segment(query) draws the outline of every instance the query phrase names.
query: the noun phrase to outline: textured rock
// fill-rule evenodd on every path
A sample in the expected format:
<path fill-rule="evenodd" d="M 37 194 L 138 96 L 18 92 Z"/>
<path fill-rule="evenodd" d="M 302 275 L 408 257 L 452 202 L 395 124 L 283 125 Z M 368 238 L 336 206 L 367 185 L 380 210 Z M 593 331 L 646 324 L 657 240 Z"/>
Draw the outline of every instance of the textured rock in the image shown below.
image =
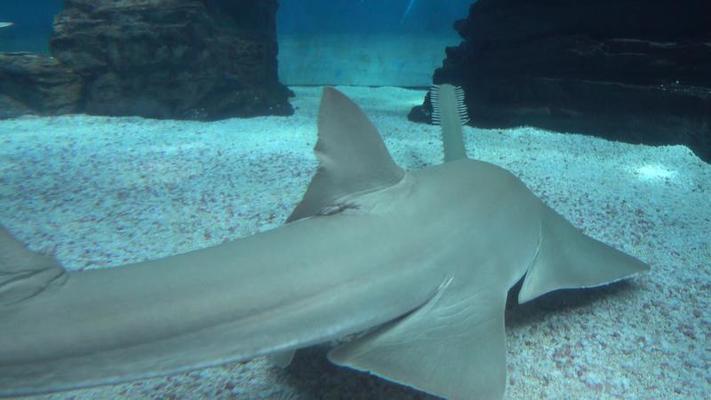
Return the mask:
<path fill-rule="evenodd" d="M 276 0 L 65 0 L 65 8 L 56 18 L 50 48 L 53 58 L 27 54 L 4 54 L 0 67 L 0 117 L 10 117 L 26 113 L 55 114 L 78 112 L 106 115 L 134 115 L 158 118 L 213 119 L 237 116 L 274 115 L 287 115 L 294 112 L 287 100 L 291 93 L 277 78 Z"/>
<path fill-rule="evenodd" d="M 711 28 L 711 3 L 707 0 L 480 0 L 471 6 L 468 18 L 457 22 L 455 27 L 464 40 L 458 47 L 449 48 L 443 66 L 434 73 L 434 83 L 449 82 L 462 85 L 466 92 L 466 103 L 474 126 L 503 127 L 531 125 L 554 130 L 581 132 L 634 143 L 687 145 L 705 160 L 711 161 Z M 414 120 L 429 120 L 431 107 L 427 98 L 424 105 L 413 109 L 409 117 Z"/>
<path fill-rule="evenodd" d="M 83 86 L 79 76 L 59 63 L 56 59 L 46 56 L 27 53 L 0 53 L 0 118 L 7 118 L 25 114 L 53 115 L 57 114 L 72 113 L 78 111 Z"/>
<path fill-rule="evenodd" d="M 65 0 L 65 10 L 55 18 L 55 31 L 50 43 L 51 53 L 64 64 L 80 74 L 85 83 L 84 111 L 91 114 L 114 115 L 135 115 L 158 118 L 212 119 L 236 116 L 250 116 L 268 114 L 291 114 L 293 110 L 287 101 L 290 91 L 279 83 L 277 77 L 276 0 L 115 0 L 98 2 L 94 0 Z"/>

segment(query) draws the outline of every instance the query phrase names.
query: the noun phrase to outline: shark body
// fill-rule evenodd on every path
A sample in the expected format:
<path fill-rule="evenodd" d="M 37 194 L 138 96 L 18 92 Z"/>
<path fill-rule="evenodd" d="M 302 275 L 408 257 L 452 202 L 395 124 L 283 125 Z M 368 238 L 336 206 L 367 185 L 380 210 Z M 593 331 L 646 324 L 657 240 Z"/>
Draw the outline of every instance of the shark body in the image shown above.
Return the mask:
<path fill-rule="evenodd" d="M 331 350 L 328 358 L 334 362 L 449 399 L 502 399 L 506 383 L 504 313 L 507 291 L 525 275 L 518 301 L 526 301 L 558 288 L 597 286 L 626 277 L 649 268 L 642 262 L 582 234 L 530 192 L 518 178 L 496 165 L 464 158 L 415 171 L 404 171 L 394 163 L 374 126 L 356 105 L 335 89 L 325 88 L 319 116 L 319 139 L 315 149 L 320 165 L 305 195 L 284 226 L 210 248 L 106 270 L 67 272 L 53 259 L 30 252 L 5 231 L 0 232 L 0 396 L 29 395 L 163 375 L 264 355 L 289 355 L 297 349 L 358 333 L 354 339 Z"/>
<path fill-rule="evenodd" d="M 15 24 L 11 22 L 4 22 L 0 21 L 0 29 L 5 28 L 11 27 Z"/>

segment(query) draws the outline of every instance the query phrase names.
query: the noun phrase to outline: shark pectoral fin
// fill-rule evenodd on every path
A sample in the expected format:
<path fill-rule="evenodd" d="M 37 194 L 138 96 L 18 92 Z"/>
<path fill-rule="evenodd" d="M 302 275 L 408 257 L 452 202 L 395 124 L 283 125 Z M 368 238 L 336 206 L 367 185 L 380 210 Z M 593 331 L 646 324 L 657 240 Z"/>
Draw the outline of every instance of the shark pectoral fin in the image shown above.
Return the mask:
<path fill-rule="evenodd" d="M 18 241 L 4 228 L 0 226 L 0 306 L 14 304 L 35 296 L 51 286 L 63 283 L 66 279 L 65 269 L 52 257 L 30 251 L 24 245 Z"/>
<path fill-rule="evenodd" d="M 295 355 L 296 350 L 292 350 L 288 351 L 284 351 L 270 354 L 267 357 L 270 362 L 274 365 L 279 367 L 284 368 L 288 367 L 291 363 Z"/>
<path fill-rule="evenodd" d="M 535 260 L 527 272 L 518 297 L 519 303 L 526 302 L 551 291 L 559 289 L 592 287 L 611 283 L 648 270 L 649 266 L 641 261 L 592 238 L 585 235 L 552 209 L 545 207 L 542 222 L 541 242 Z"/>
<path fill-rule="evenodd" d="M 394 382 L 450 399 L 499 399 L 503 397 L 506 378 L 504 316 L 506 292 L 503 288 L 495 294 L 490 288 L 483 292 L 469 287 L 456 288 L 454 283 L 441 291 L 426 304 L 401 319 L 388 323 L 361 337 L 333 349 L 328 356 L 333 363 L 371 373 Z"/>

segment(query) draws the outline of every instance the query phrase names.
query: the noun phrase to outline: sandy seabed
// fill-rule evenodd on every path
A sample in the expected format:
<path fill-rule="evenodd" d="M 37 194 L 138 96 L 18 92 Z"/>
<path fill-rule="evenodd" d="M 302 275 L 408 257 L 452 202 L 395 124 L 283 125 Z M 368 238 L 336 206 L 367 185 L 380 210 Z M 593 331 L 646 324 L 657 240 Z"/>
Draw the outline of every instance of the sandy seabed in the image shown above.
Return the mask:
<path fill-rule="evenodd" d="M 588 234 L 650 263 L 652 272 L 610 287 L 557 294 L 507 310 L 508 399 L 705 399 L 711 390 L 711 168 L 684 146 L 653 147 L 621 143 L 575 134 L 560 134 L 524 127 L 505 130 L 464 129 L 470 156 L 505 167 L 521 178 L 538 196 Z M 294 88 L 295 116 L 233 119 L 210 123 L 84 116 L 30 117 L 0 121 L 0 222 L 33 249 L 51 252 L 70 270 L 110 267 L 202 248 L 279 226 L 301 197 L 317 165 L 313 153 L 320 88 Z M 173 376 L 31 398 L 59 400 L 72 399 L 430 399 L 434 397 L 354 371 L 333 366 L 324 359 L 325 348 L 312 348 L 301 352 L 286 371 L 271 366 L 262 358 Z M 398 164 L 410 170 L 442 162 L 438 127 L 411 123 L 405 117 L 411 106 L 420 103 L 425 92 L 405 89 L 344 87 L 343 91 L 361 105 L 379 129 Z"/>

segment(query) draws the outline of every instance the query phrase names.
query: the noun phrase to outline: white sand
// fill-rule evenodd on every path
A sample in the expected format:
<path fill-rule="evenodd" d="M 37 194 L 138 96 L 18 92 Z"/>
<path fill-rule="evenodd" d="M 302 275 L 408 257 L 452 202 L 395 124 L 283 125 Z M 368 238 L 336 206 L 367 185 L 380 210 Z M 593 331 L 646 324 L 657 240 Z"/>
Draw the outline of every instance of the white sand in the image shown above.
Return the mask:
<path fill-rule="evenodd" d="M 587 233 L 649 262 L 653 272 L 614 287 L 552 297 L 508 310 L 508 399 L 702 399 L 711 394 L 711 168 L 682 146 L 654 147 L 624 144 L 573 134 L 556 134 L 535 129 L 483 130 L 465 129 L 472 156 L 504 166 L 522 178 L 532 190 Z M 296 88 L 294 117 L 269 117 L 208 123 L 77 116 L 49 118 L 30 117 L 0 122 L 0 221 L 34 249 L 53 250 L 68 269 L 94 268 L 117 265 L 204 247 L 280 225 L 300 198 L 316 165 L 311 149 L 315 141 L 315 121 L 320 89 Z M 164 378 L 38 397 L 57 399 L 421 399 L 432 397 L 349 370 L 336 368 L 323 361 L 323 349 L 305 351 L 286 372 L 269 366 L 261 359 Z M 404 118 L 411 106 L 420 103 L 424 92 L 389 88 L 342 88 L 366 110 L 383 134 L 397 162 L 410 169 L 440 162 L 441 146 L 437 127 L 410 123 Z"/>

